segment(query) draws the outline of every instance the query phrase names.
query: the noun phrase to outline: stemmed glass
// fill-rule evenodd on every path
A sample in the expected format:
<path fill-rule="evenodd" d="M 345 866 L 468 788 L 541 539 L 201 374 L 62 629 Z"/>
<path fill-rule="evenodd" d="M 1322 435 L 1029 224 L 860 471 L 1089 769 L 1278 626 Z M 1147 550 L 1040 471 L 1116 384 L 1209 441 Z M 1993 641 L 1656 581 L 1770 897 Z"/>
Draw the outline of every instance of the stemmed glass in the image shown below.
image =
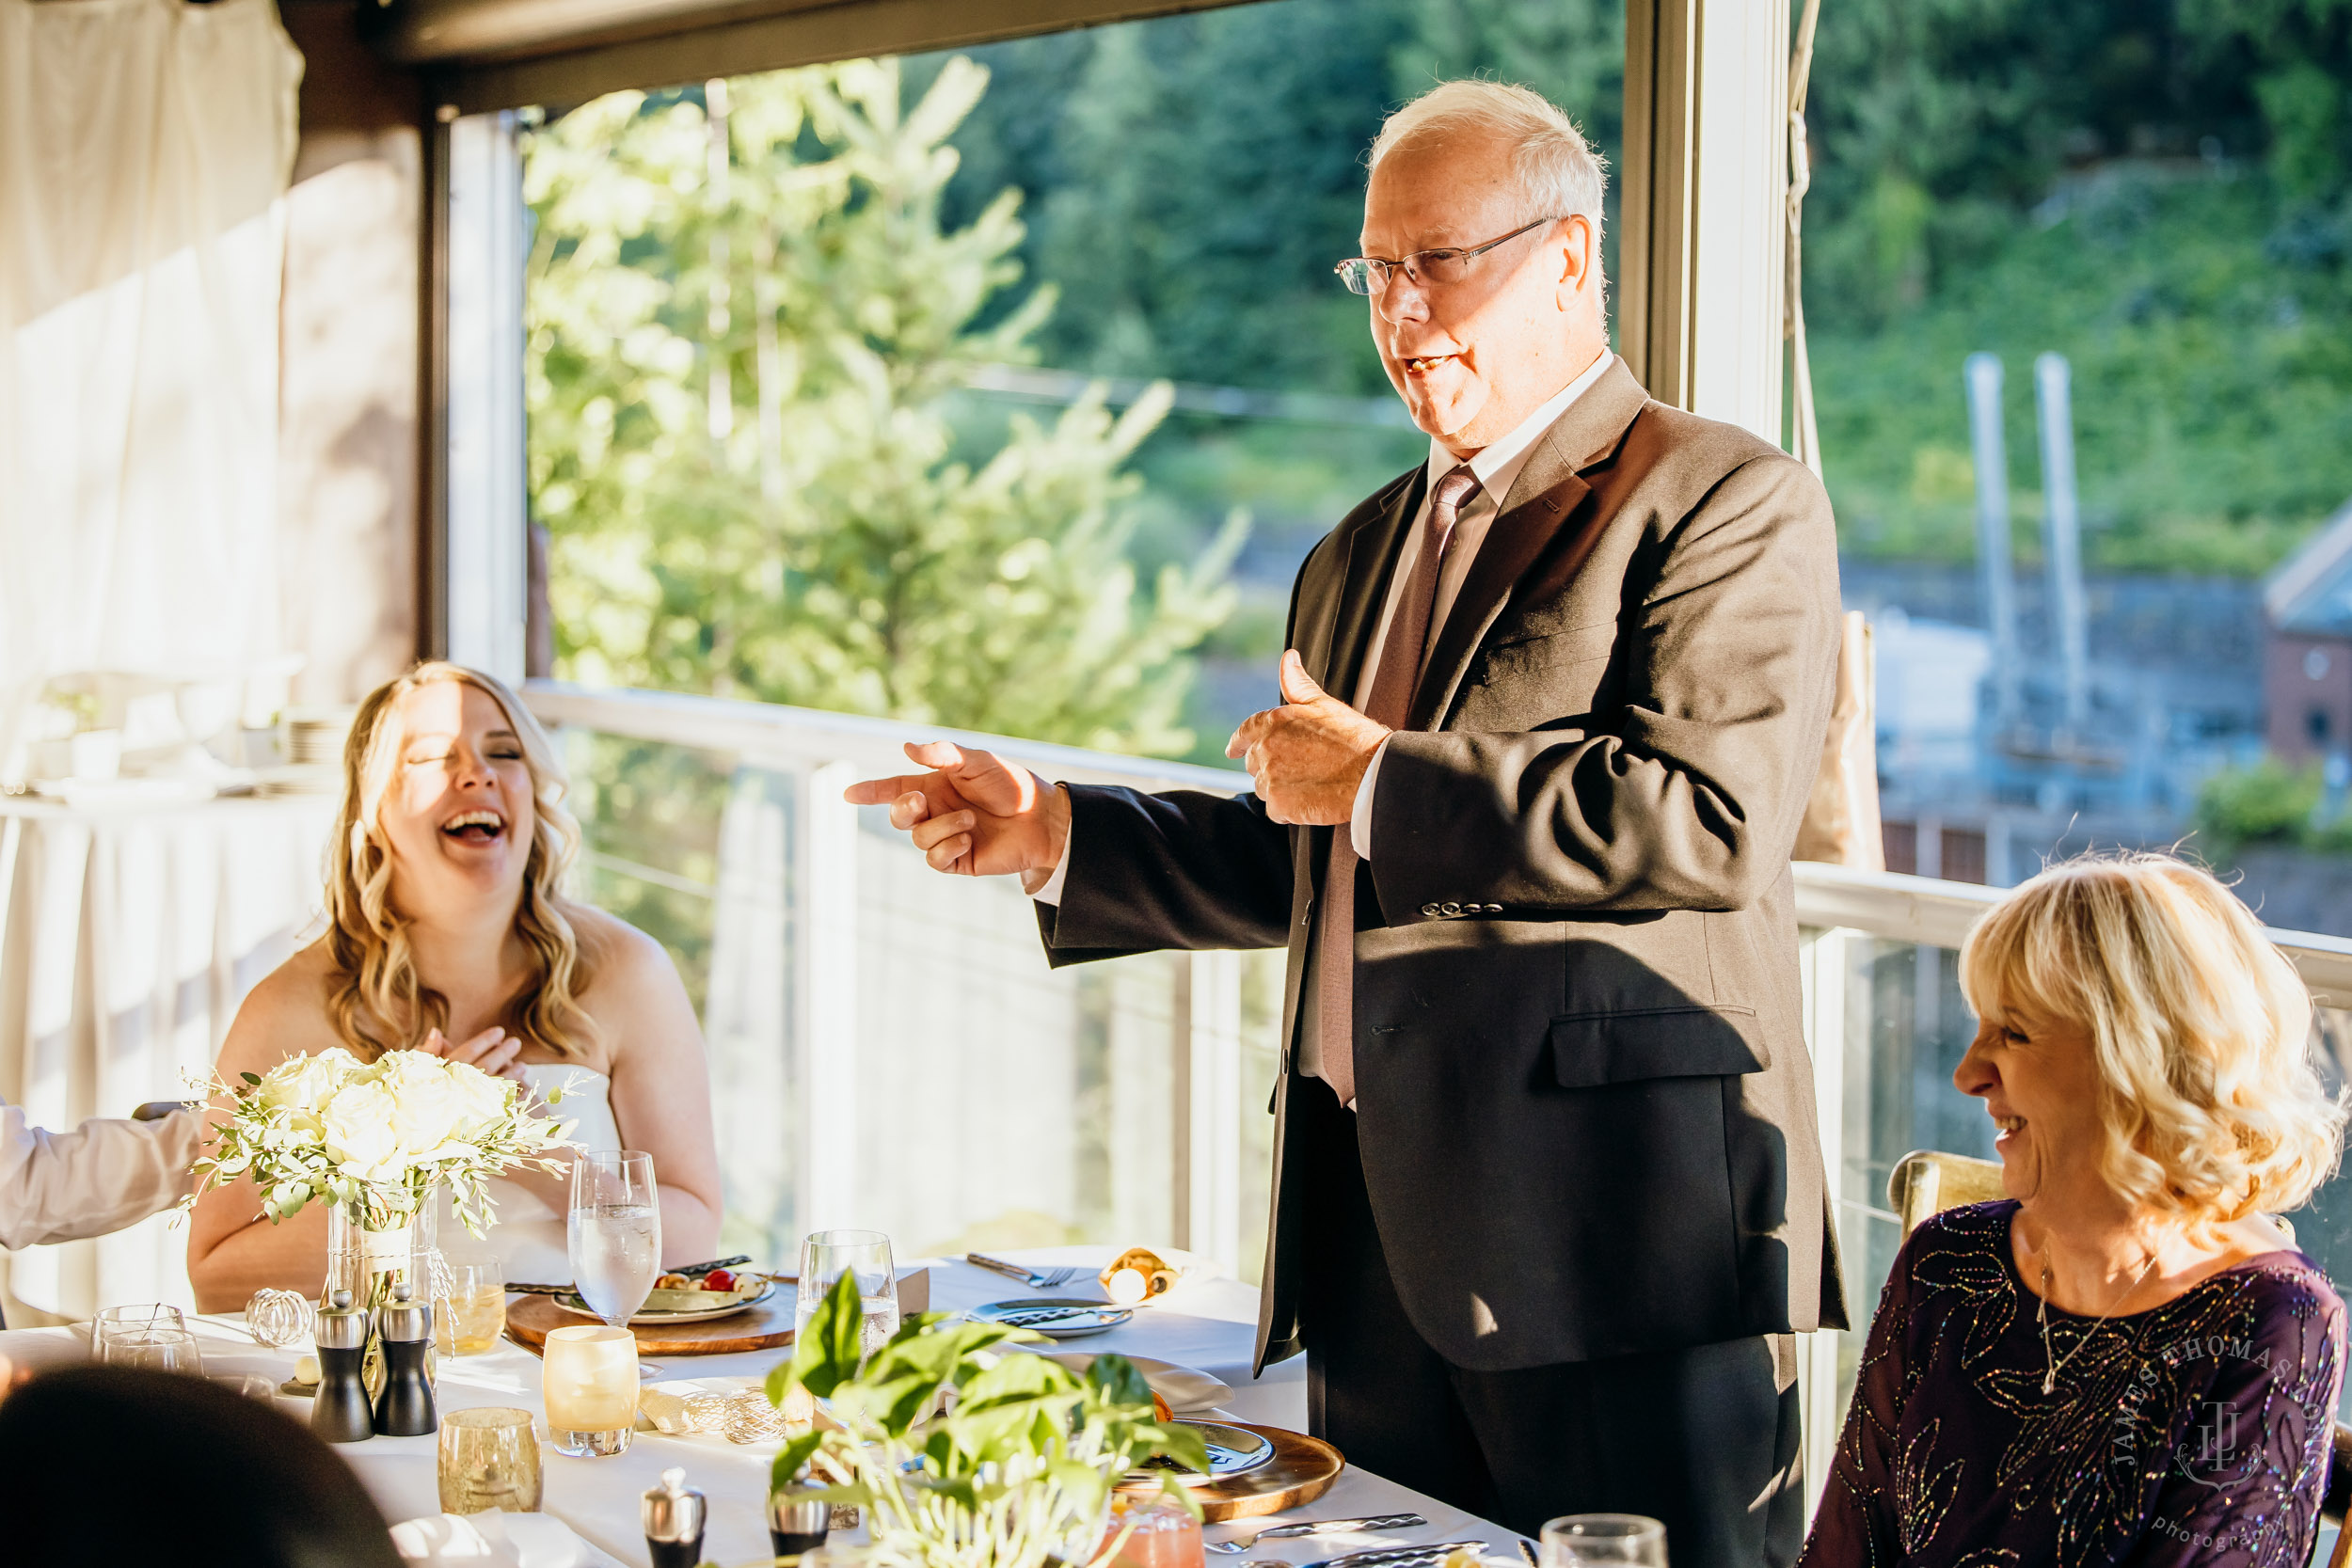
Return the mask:
<path fill-rule="evenodd" d="M 581 1154 L 574 1165 L 567 1227 L 568 1248 L 576 1289 L 588 1307 L 607 1324 L 621 1328 L 643 1307 L 660 1272 L 660 1225 L 652 1156 L 638 1151 L 601 1151 Z"/>
<path fill-rule="evenodd" d="M 842 1229 L 813 1232 L 803 1243 L 796 1293 L 796 1331 L 803 1330 L 822 1301 L 845 1274 L 855 1274 L 863 1305 L 862 1350 L 869 1357 L 895 1335 L 900 1323 L 894 1263 L 888 1236 L 880 1231 Z"/>

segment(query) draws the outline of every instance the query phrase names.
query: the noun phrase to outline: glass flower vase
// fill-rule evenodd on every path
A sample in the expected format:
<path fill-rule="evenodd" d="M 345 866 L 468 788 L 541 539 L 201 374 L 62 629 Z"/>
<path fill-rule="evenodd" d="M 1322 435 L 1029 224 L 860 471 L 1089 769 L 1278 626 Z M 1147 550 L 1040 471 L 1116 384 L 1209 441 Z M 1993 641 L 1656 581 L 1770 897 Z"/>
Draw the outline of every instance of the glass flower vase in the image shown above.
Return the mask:
<path fill-rule="evenodd" d="M 367 1308 L 371 1321 L 364 1373 L 372 1399 L 381 1389 L 382 1373 L 380 1311 L 392 1301 L 395 1286 L 408 1284 L 412 1300 L 435 1303 L 436 1316 L 447 1308 L 446 1269 L 437 1244 L 437 1205 L 429 1193 L 415 1213 L 388 1220 L 370 1213 L 365 1203 L 329 1204 L 326 1275 L 320 1305 L 327 1305 L 337 1291 L 350 1291 L 353 1306 Z M 429 1347 L 426 1359 L 429 1377 L 435 1371 L 435 1358 Z"/>

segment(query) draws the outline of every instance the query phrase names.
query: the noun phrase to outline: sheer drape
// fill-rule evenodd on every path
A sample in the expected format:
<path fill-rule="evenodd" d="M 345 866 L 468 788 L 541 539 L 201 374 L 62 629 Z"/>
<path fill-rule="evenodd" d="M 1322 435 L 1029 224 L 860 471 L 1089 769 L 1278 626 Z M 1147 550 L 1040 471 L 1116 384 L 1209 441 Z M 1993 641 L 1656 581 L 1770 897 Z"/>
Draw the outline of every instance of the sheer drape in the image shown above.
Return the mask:
<path fill-rule="evenodd" d="M 268 0 L 0 0 L 0 768 L 6 768 L 29 700 L 55 674 L 98 669 L 183 677 L 231 675 L 280 650 L 275 538 L 279 289 L 285 194 L 294 151 L 300 60 Z"/>

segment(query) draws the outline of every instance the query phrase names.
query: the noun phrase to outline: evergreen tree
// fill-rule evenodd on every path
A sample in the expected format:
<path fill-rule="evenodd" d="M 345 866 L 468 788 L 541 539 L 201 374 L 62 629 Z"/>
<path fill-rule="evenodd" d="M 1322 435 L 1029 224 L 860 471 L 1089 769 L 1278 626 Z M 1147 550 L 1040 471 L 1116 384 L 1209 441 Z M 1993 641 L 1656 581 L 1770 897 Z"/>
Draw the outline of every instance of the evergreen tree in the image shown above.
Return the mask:
<path fill-rule="evenodd" d="M 1193 648 L 1230 610 L 1226 570 L 1242 539 L 1238 518 L 1189 565 L 1165 567 L 1147 595 L 1127 561 L 1129 455 L 1167 411 L 1165 388 L 1113 419 L 1098 399 L 1082 400 L 1049 425 L 1016 417 L 1003 448 L 978 467 L 951 459 L 955 435 L 941 402 L 982 364 L 1022 361 L 1055 303 L 1049 289 L 988 320 L 990 303 L 1020 279 L 1018 192 L 1004 190 L 962 225 L 942 226 L 940 198 L 958 163 L 949 137 L 987 87 L 984 69 L 953 61 L 902 111 L 896 61 L 777 71 L 680 95 L 612 94 L 535 133 L 527 152 L 527 196 L 537 220 L 527 296 L 531 496 L 552 538 L 551 595 L 564 672 L 581 679 L 743 696 L 1134 752 L 1182 752 L 1191 738 L 1178 724 Z"/>

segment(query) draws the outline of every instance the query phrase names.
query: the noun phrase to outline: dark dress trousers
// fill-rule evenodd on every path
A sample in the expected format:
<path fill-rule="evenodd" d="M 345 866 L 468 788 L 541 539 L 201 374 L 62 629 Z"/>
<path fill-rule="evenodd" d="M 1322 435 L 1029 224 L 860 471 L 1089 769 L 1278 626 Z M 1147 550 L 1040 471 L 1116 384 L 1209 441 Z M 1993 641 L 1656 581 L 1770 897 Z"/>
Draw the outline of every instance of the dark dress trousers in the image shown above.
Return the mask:
<path fill-rule="evenodd" d="M 1432 642 L 1407 725 L 1390 739 L 1373 800 L 1372 858 L 1357 866 L 1352 1117 L 1319 1082 L 1286 1071 L 1276 1091 L 1275 1191 L 1260 1323 L 1260 1364 L 1306 1349 L 1326 1433 L 1361 1463 L 1529 1531 L 1549 1512 L 1612 1507 L 1589 1483 L 1614 1465 L 1663 1479 L 1601 1490 L 1667 1517 L 1676 1565 L 1788 1560 L 1795 1547 L 1792 1352 L 1781 1335 L 1846 1323 L 1802 1029 L 1789 853 L 1816 768 L 1832 694 L 1839 605 L 1831 509 L 1809 470 L 1750 434 L 1654 403 L 1617 361 L 1536 441 Z M 1317 891 L 1333 830 L 1274 825 L 1257 799 L 1073 787 L 1068 873 L 1060 902 L 1038 912 L 1055 965 L 1153 949 L 1287 946 L 1286 1069 L 1294 1066 Z M 1423 483 L 1417 467 L 1360 505 L 1310 553 L 1294 590 L 1287 640 L 1326 689 L 1352 691 Z M 1481 1450 L 1458 1474 L 1413 1451 L 1468 1444 Z M 1613 1430 L 1641 1460 L 1606 1454 Z"/>

